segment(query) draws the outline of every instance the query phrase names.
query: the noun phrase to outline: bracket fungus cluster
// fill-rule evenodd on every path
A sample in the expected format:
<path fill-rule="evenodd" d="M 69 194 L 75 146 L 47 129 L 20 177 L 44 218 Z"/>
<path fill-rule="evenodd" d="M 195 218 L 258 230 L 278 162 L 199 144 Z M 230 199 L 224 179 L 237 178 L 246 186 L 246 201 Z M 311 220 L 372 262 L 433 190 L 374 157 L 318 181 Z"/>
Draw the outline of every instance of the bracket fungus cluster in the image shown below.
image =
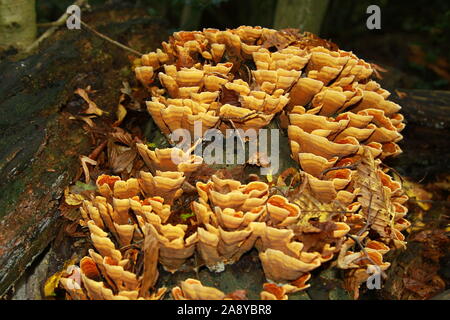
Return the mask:
<path fill-rule="evenodd" d="M 94 248 L 62 283 L 73 299 L 159 299 L 167 289 L 156 288 L 159 262 L 169 272 L 177 272 L 196 251 L 210 271 L 220 272 L 255 247 L 268 282 L 261 289 L 260 299 L 287 299 L 289 293 L 306 289 L 312 272 L 325 264 L 345 270 L 345 285 L 357 298 L 360 285 L 369 278 L 368 267 L 376 267 L 382 272 L 390 266 L 382 257 L 392 248 L 405 246 L 403 231 L 409 227 L 404 203 L 407 199 L 400 184 L 391 178 L 382 163 L 384 158 L 402 153 L 396 142 L 402 139 L 403 117 L 399 112 L 400 106 L 388 100 L 389 93 L 371 78 L 373 71 L 371 65 L 358 57 L 308 33 L 301 34 L 291 29 L 280 31 L 265 28 L 244 26 L 224 31 L 206 28 L 201 32 L 177 32 L 157 50 L 142 56 L 135 72 L 137 78 L 153 97 L 146 102 L 148 112 L 161 131 L 167 135 L 180 127 L 193 132 L 195 121 L 201 121 L 204 130 L 211 128 L 222 130 L 227 128 L 258 129 L 265 127 L 276 117 L 281 128 L 287 131 L 292 159 L 300 166 L 287 170 L 293 181 L 288 185 L 283 174 L 265 183 L 262 178 L 246 183 L 216 174 L 197 182 L 196 171 L 204 165 L 202 158 L 175 148 L 150 150 L 145 144 L 137 143 L 136 148 L 147 169 L 140 172 L 138 177 L 123 180 L 117 176 L 102 175 L 97 178 L 97 193 L 83 203 L 81 224 L 89 229 Z M 187 279 L 171 290 L 173 299 L 234 299 L 236 295 L 227 295 L 217 289 L 204 286 L 196 279 Z M 182 223 L 174 218 L 174 208 L 184 195 L 184 187 L 189 179 L 193 184 L 189 195 L 194 224 Z M 174 163 L 174 155 L 181 160 Z"/>

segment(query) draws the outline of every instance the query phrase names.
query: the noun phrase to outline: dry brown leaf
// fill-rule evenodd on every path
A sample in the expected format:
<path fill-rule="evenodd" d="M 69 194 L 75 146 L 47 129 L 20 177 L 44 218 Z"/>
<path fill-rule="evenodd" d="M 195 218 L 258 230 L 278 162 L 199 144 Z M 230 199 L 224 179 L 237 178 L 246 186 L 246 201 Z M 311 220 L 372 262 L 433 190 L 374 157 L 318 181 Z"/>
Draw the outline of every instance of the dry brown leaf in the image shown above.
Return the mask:
<path fill-rule="evenodd" d="M 88 184 L 90 181 L 90 174 L 89 169 L 87 165 L 88 164 L 95 165 L 93 166 L 97 165 L 97 161 L 93 160 L 90 158 L 86 156 L 81 156 L 80 159 L 85 177 L 85 182 Z"/>
<path fill-rule="evenodd" d="M 405 92 L 400 91 L 396 89 L 395 91 L 398 97 L 401 99 L 405 98 L 408 94 Z"/>
<path fill-rule="evenodd" d="M 427 211 L 431 208 L 432 204 L 429 202 L 432 198 L 433 194 L 427 191 L 419 184 L 411 181 L 407 179 L 403 179 L 403 186 L 405 190 L 405 193 L 411 198 L 415 198 L 417 201 L 418 206 L 424 210 Z"/>
<path fill-rule="evenodd" d="M 69 189 L 69 187 L 66 187 L 64 191 L 65 201 L 68 205 L 75 206 L 81 205 L 84 199 L 86 198 L 81 194 L 71 193 Z"/>
<path fill-rule="evenodd" d="M 115 132 L 111 133 L 110 137 L 107 143 L 107 150 L 109 166 L 113 171 L 115 173 L 121 173 L 125 171 L 128 173 L 132 170 L 134 162 L 137 156 L 137 152 L 133 138 L 129 133 L 120 128 L 116 128 Z"/>
<path fill-rule="evenodd" d="M 380 236 L 396 240 L 395 232 L 391 232 L 394 228 L 394 220 L 395 214 L 390 198 L 387 193 L 380 178 L 377 173 L 378 171 L 377 166 L 370 151 L 365 146 L 361 162 L 357 167 L 357 171 L 355 177 L 355 182 L 354 187 L 361 190 L 357 198 L 361 205 L 362 213 L 365 219 L 369 221 L 370 227 L 373 230 L 377 231 Z"/>
<path fill-rule="evenodd" d="M 370 64 L 373 69 L 375 76 L 379 79 L 383 79 L 383 75 L 382 77 L 381 73 L 385 73 L 389 71 L 388 70 L 374 63 L 372 63 Z"/>
<path fill-rule="evenodd" d="M 95 118 L 96 117 L 92 115 L 90 116 L 70 116 L 69 119 L 72 120 L 80 120 L 85 122 L 89 127 L 93 128 L 95 125 L 91 118 Z"/>
<path fill-rule="evenodd" d="M 245 290 L 237 290 L 233 292 L 226 295 L 226 298 L 228 298 L 232 300 L 248 300 L 247 295 L 247 291 Z"/>
<path fill-rule="evenodd" d="M 116 127 L 120 125 L 126 116 L 127 115 L 127 111 L 125 107 L 123 106 L 123 102 L 125 99 L 125 94 L 121 94 L 119 101 L 118 107 L 116 112 L 117 120 L 114 122 L 113 127 Z"/>
<path fill-rule="evenodd" d="M 96 103 L 91 100 L 88 95 L 88 92 L 92 92 L 90 86 L 89 86 L 85 89 L 79 88 L 74 92 L 83 98 L 88 104 L 88 109 L 87 109 L 82 113 L 89 114 L 95 114 L 101 117 L 104 112 L 104 111 L 97 106 Z"/>

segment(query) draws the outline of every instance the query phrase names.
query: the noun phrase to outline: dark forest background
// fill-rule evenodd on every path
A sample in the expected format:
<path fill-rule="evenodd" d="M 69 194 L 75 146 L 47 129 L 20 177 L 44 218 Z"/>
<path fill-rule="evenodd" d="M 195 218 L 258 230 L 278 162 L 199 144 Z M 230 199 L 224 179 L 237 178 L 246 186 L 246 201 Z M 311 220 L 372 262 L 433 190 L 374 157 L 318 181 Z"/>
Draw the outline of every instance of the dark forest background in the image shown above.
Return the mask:
<path fill-rule="evenodd" d="M 450 89 L 450 0 L 420 0 L 410 1 L 388 0 L 329 0 L 320 30 L 320 36 L 332 40 L 345 50 L 353 50 L 359 56 L 388 68 L 390 72 L 390 81 L 395 81 L 398 87 L 425 89 Z M 159 20 L 170 31 L 200 29 L 204 27 L 212 27 L 222 29 L 236 27 L 240 25 L 258 25 L 266 27 L 273 27 L 278 0 L 136 0 L 90 0 L 91 8 L 110 6 L 120 7 L 141 8 L 147 15 Z M 72 0 L 38 0 L 37 5 L 38 24 L 56 20 L 72 2 Z M 382 30 L 367 30 L 366 25 L 367 15 L 366 8 L 373 3 L 381 7 Z"/>

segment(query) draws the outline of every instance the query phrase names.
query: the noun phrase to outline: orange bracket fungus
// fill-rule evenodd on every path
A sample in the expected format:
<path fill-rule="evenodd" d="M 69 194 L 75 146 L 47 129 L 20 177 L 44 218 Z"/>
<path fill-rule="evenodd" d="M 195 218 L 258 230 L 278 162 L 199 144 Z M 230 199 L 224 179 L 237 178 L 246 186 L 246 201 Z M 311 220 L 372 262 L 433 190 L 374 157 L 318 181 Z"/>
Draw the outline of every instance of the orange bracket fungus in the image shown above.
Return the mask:
<path fill-rule="evenodd" d="M 288 136 L 290 155 L 298 166 L 266 179 L 246 176 L 238 178 L 207 166 L 199 155 L 175 147 L 153 150 L 141 142 L 134 142 L 142 168 L 133 177 L 100 175 L 96 182 L 97 190 L 82 203 L 80 224 L 88 229 L 93 247 L 77 266 L 72 266 L 60 282 L 72 299 L 161 299 L 167 288 L 156 288 L 159 263 L 167 271 L 174 273 L 195 256 L 212 272 L 221 272 L 230 264 L 237 263 L 244 254 L 256 248 L 267 282 L 261 288 L 260 298 L 266 300 L 286 300 L 291 293 L 309 288 L 308 281 L 319 267 L 342 269 L 345 287 L 357 298 L 362 284 L 370 277 L 369 268 L 376 267 L 382 274 L 391 264 L 384 259 L 389 250 L 406 246 L 404 230 L 409 227 L 404 203 L 407 199 L 400 183 L 391 178 L 381 161 L 402 152 L 398 144 L 404 124 L 399 105 L 388 100 L 390 94 L 371 78 L 373 70 L 369 63 L 327 41 L 310 34 L 289 30 L 278 31 L 260 27 L 242 26 L 236 29 L 175 32 L 158 50 L 143 55 L 135 69 L 137 80 L 152 94 L 145 107 L 159 129 L 165 136 L 182 127 L 194 134 L 194 122 L 201 122 L 203 131 L 213 128 L 224 132 L 227 128 L 260 130 L 275 120 Z M 171 290 L 172 299 L 232 299 L 243 295 L 236 293 L 228 295 L 215 288 L 204 286 L 199 280 L 187 279 Z M 189 212 L 187 220 L 179 219 L 180 212 Z"/>

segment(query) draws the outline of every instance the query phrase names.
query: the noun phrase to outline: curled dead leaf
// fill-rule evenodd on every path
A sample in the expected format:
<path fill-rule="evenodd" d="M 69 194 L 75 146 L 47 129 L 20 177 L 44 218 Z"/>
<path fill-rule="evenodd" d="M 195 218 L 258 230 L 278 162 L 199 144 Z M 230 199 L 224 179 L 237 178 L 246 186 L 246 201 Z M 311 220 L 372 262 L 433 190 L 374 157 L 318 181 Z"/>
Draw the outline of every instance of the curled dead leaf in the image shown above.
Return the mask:
<path fill-rule="evenodd" d="M 95 165 L 93 166 L 97 165 L 97 161 L 94 160 L 86 156 L 81 156 L 80 159 L 85 177 L 85 182 L 88 183 L 90 182 L 90 174 L 89 169 L 87 165 L 88 164 Z"/>
<path fill-rule="evenodd" d="M 95 114 L 99 116 L 102 116 L 105 111 L 104 111 L 97 106 L 95 102 L 90 99 L 87 92 L 91 92 L 90 86 L 89 86 L 85 89 L 79 88 L 74 92 L 83 98 L 88 104 L 88 109 L 87 109 L 82 113 L 89 114 Z"/>
<path fill-rule="evenodd" d="M 395 92 L 398 96 L 401 100 L 402 99 L 406 97 L 407 95 L 407 93 L 405 92 L 400 91 L 396 89 Z"/>
<path fill-rule="evenodd" d="M 407 179 L 404 179 L 403 184 L 403 186 L 407 195 L 411 198 L 415 198 L 419 207 L 426 211 L 430 210 L 430 209 L 432 205 L 430 201 L 431 200 L 433 195 L 429 192 L 424 189 L 420 184 L 413 182 Z"/>
<path fill-rule="evenodd" d="M 127 111 L 123 104 L 123 103 L 125 99 L 125 94 L 122 94 L 119 99 L 119 102 L 118 107 L 116 113 L 117 119 L 114 123 L 113 126 L 116 127 L 120 125 L 126 116 L 127 115 Z"/>
<path fill-rule="evenodd" d="M 66 261 L 62 270 L 57 272 L 47 279 L 44 285 L 44 295 L 45 297 L 49 297 L 56 296 L 55 290 L 59 285 L 60 279 L 66 274 L 69 267 L 75 263 L 75 259 L 71 259 L 67 261 Z"/>
<path fill-rule="evenodd" d="M 93 128 L 95 125 L 92 119 L 92 118 L 96 117 L 92 115 L 90 116 L 70 116 L 69 119 L 72 120 L 80 120 L 85 122 L 89 127 Z"/>
<path fill-rule="evenodd" d="M 68 205 L 74 206 L 78 206 L 82 204 L 83 200 L 85 200 L 85 197 L 81 194 L 71 193 L 69 189 L 69 187 L 66 187 L 64 191 L 65 201 Z"/>

